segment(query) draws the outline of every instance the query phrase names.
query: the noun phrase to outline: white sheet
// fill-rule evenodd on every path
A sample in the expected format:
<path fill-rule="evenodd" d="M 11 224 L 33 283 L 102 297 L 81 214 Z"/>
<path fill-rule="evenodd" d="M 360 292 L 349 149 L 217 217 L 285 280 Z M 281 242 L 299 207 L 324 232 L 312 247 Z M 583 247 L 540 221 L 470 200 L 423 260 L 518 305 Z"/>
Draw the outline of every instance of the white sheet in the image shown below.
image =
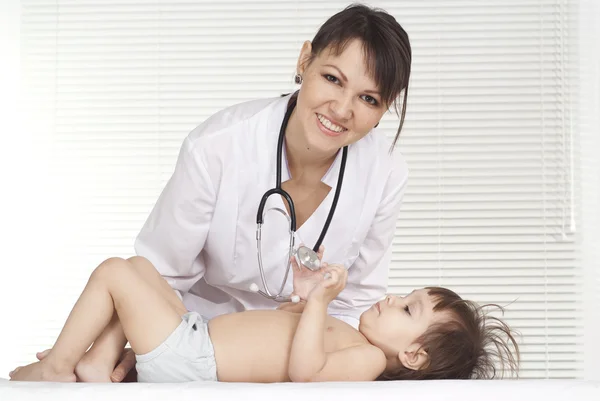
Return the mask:
<path fill-rule="evenodd" d="M 291 401 L 295 400 L 310 401 L 324 400 L 363 401 L 542 401 L 600 401 L 600 381 L 554 380 L 505 380 L 483 381 L 433 381 L 318 383 L 303 384 L 295 383 L 264 384 L 201 382 L 178 384 L 144 384 L 140 383 L 106 384 L 72 383 L 73 384 L 11 382 L 0 379 L 0 401 L 51 400 L 69 401 L 73 400 L 96 401 L 138 401 L 172 400 L 181 401 L 221 401 L 230 400 Z"/>

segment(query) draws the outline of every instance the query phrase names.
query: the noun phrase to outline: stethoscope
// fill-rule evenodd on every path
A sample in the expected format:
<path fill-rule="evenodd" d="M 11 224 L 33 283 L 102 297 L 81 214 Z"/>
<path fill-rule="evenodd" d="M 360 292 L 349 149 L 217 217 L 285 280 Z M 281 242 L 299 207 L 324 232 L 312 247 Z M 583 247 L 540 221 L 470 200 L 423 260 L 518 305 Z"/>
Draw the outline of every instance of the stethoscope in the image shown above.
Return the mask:
<path fill-rule="evenodd" d="M 257 215 L 257 226 L 256 237 L 257 243 L 258 265 L 264 291 L 259 289 L 255 282 L 250 286 L 251 290 L 269 299 L 279 302 L 298 302 L 298 296 L 286 296 L 282 295 L 289 273 L 292 255 L 296 256 L 298 263 L 313 271 L 318 270 L 320 266 L 320 261 L 317 254 L 319 248 L 323 241 L 330 224 L 337 205 L 342 184 L 347 156 L 347 147 L 344 146 L 336 189 L 332 205 L 320 235 L 313 249 L 301 245 L 294 254 L 294 235 L 296 231 L 296 219 L 294 203 L 291 197 L 281 186 L 282 155 L 285 132 L 289 119 L 296 105 L 297 93 L 292 96 L 281 126 L 279 135 L 277 153 L 276 187 L 269 190 L 264 194 L 259 205 Z M 289 215 L 280 208 L 269 209 L 282 213 L 288 220 L 290 237 L 286 271 L 279 291 L 275 294 L 271 292 L 266 281 L 262 261 L 261 230 L 263 223 L 265 205 L 269 197 L 274 194 L 280 195 L 287 201 L 289 208 Z"/>

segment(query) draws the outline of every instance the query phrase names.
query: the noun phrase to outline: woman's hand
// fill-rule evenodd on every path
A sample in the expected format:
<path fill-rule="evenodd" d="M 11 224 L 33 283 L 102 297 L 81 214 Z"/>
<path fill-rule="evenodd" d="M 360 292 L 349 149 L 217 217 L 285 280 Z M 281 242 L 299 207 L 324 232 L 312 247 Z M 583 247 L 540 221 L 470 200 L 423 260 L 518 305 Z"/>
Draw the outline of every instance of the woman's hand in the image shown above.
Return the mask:
<path fill-rule="evenodd" d="M 293 294 L 299 296 L 300 299 L 305 301 L 312 290 L 317 284 L 323 281 L 324 272 L 323 268 L 313 271 L 305 267 L 298 264 L 295 256 L 292 256 L 291 261 L 293 277 Z M 323 265 L 322 260 L 324 252 L 324 246 L 321 245 L 317 254 L 318 258 L 321 263 L 321 267 Z"/>

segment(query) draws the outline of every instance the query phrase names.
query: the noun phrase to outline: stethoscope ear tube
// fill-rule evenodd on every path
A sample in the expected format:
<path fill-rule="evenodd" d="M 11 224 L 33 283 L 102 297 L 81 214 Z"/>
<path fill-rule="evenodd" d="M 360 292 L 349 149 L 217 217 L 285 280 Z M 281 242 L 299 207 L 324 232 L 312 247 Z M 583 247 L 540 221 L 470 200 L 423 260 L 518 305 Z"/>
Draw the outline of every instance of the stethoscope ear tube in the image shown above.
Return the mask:
<path fill-rule="evenodd" d="M 284 197 L 289 206 L 290 228 L 292 232 L 296 232 L 296 222 L 295 209 L 294 204 L 290 195 L 284 190 L 280 188 L 272 188 L 265 193 L 261 199 L 257 213 L 256 223 L 262 225 L 264 217 L 264 208 L 268 199 L 268 197 L 274 194 L 278 194 Z"/>
<path fill-rule="evenodd" d="M 313 249 L 314 252 L 317 253 L 322 243 L 330 225 L 334 213 L 336 209 L 342 185 L 345 169 L 348 148 L 347 146 L 343 148 L 342 157 L 339 174 L 333 201 L 328 215 L 322 231 Z"/>

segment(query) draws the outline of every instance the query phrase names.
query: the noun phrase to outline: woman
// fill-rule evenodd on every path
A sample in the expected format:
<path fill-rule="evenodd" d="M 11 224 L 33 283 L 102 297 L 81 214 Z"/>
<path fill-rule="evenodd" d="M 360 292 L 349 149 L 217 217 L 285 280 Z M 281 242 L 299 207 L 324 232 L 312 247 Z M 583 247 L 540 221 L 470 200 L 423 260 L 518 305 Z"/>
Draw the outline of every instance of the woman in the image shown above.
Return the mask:
<path fill-rule="evenodd" d="M 355 5 L 335 14 L 320 28 L 313 41 L 304 43 L 298 61 L 295 82 L 301 86 L 297 93 L 278 98 L 253 101 L 232 106 L 214 115 L 191 132 L 184 141 L 174 172 L 135 242 L 136 253 L 149 259 L 172 287 L 179 292 L 187 308 L 208 317 L 247 309 L 276 308 L 276 302 L 250 290 L 253 284 L 264 290 L 258 267 L 256 233 L 257 210 L 264 193 L 276 185 L 279 132 L 283 131 L 281 186 L 292 197 L 297 221 L 296 244 L 303 243 L 312 248 L 318 241 L 333 204 L 338 183 L 343 178 L 335 210 L 322 244 L 326 250 L 325 260 L 345 265 L 348 270 L 347 287 L 330 306 L 329 313 L 357 327 L 359 314 L 385 295 L 392 240 L 408 173 L 404 160 L 398 152 L 391 152 L 400 133 L 404 119 L 411 62 L 411 51 L 408 36 L 395 19 L 383 11 Z M 268 212 L 261 235 L 262 261 L 267 283 L 271 291 L 278 292 L 284 278 L 288 259 L 288 222 L 281 214 Z M 382 133 L 373 130 L 402 92 L 403 96 L 398 132 L 394 141 L 388 141 Z M 132 353 L 125 353 L 126 357 L 114 372 L 112 379 L 119 382 L 135 363 Z M 265 211 L 276 207 L 290 215 L 289 204 L 278 194 L 268 197 Z M 113 324 L 98 341 L 122 341 L 122 328 Z M 94 358 L 101 358 L 92 348 L 81 363 L 93 365 Z M 282 294 L 288 295 L 293 287 L 289 276 Z M 348 151 L 344 170 L 342 161 L 345 146 Z M 289 117 L 288 125 L 281 128 L 287 112 Z"/>

